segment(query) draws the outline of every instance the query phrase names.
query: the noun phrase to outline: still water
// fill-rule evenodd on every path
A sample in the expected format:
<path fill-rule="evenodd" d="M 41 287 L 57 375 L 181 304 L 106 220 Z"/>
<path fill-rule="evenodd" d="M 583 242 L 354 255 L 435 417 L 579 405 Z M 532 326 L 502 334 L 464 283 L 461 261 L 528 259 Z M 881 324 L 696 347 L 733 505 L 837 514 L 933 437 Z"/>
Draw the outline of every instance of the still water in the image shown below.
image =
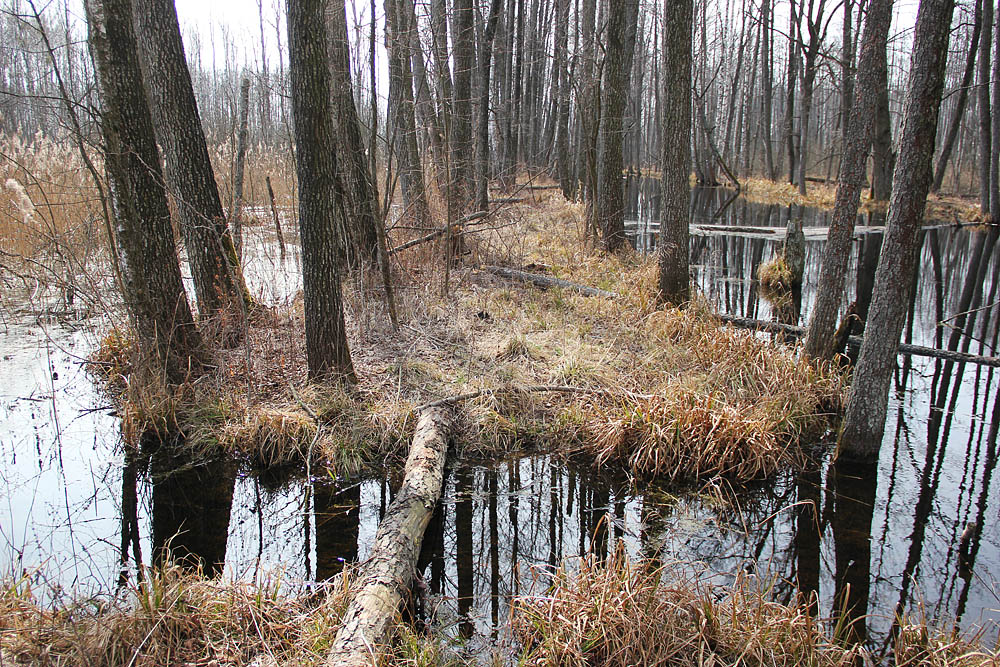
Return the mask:
<path fill-rule="evenodd" d="M 1000 619 L 1000 482 L 995 482 L 998 394 L 992 370 L 900 357 L 880 461 L 872 467 L 830 462 L 828 443 L 815 443 L 815 466 L 801 477 L 783 476 L 764 485 L 696 494 L 687 489 L 634 485 L 628 480 L 573 467 L 544 454 L 497 462 L 463 462 L 448 469 L 445 496 L 427 534 L 420 566 L 425 586 L 417 614 L 479 644 L 490 643 L 507 616 L 510 595 L 541 590 L 558 563 L 586 553 L 604 554 L 620 545 L 633 554 L 685 562 L 684 567 L 721 586 L 746 571 L 781 600 L 812 599 L 820 616 L 836 616 L 843 609 L 867 610 L 869 616 L 852 627 L 878 649 L 899 609 L 951 621 L 970 632 L 983 625 L 994 639 Z M 116 419 L 84 373 L 80 361 L 94 345 L 94 326 L 11 312 L 0 330 L 5 382 L 0 387 L 0 566 L 4 575 L 29 576 L 53 592 L 113 593 L 121 573 L 120 550 L 148 562 L 164 541 L 223 562 L 226 576 L 252 578 L 279 570 L 291 586 L 330 578 L 348 562 L 366 557 L 397 479 L 334 479 L 324 471 L 250 474 L 224 462 L 181 467 L 183 472 L 161 473 L 171 462 L 153 462 L 147 469 L 120 459 Z M 713 227 L 692 237 L 692 267 L 698 289 L 721 313 L 806 324 L 821 261 L 822 233 L 807 234 L 805 282 L 790 308 L 775 309 L 758 294 L 752 275 L 778 249 L 778 234 L 759 233 L 758 228 L 783 229 L 790 217 L 819 232 L 829 223 L 829 214 L 817 210 L 755 205 L 718 190 L 694 193 L 694 222 Z M 914 343 L 941 346 L 951 331 L 936 324 L 956 313 L 977 232 L 958 228 L 927 231 L 906 339 Z M 629 184 L 632 240 L 643 251 L 655 249 L 656 189 L 637 181 Z M 289 260 L 269 259 L 248 274 L 265 300 L 280 302 L 296 292 L 294 249 Z M 847 300 L 862 303 L 870 290 L 881 235 L 867 232 L 856 240 Z M 980 317 L 970 351 L 995 355 L 997 257 L 992 253 L 981 297 L 993 319 Z"/>

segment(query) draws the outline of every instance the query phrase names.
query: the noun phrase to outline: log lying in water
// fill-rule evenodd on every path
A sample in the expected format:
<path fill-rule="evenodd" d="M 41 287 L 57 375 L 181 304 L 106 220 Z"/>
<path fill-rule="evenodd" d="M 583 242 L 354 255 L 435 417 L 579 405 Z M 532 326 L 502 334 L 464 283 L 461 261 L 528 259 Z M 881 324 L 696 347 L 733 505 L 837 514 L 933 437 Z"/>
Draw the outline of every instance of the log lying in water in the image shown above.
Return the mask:
<path fill-rule="evenodd" d="M 484 266 L 483 271 L 511 280 L 530 283 L 543 288 L 556 287 L 573 290 L 585 296 L 597 296 L 609 298 L 617 298 L 618 294 L 609 291 L 591 287 L 551 277 L 498 266 Z"/>
<path fill-rule="evenodd" d="M 376 651 L 387 642 L 389 630 L 412 583 L 423 536 L 441 492 L 448 443 L 452 424 L 446 408 L 438 407 L 420 411 L 413 441 L 405 467 L 403 483 L 379 526 L 371 555 L 363 565 L 354 599 L 348 609 L 326 661 L 327 667 L 351 667 L 376 664 Z"/>
<path fill-rule="evenodd" d="M 978 355 L 923 346 L 900 343 L 898 353 L 940 359 L 960 363 L 969 363 L 992 367 L 1000 367 L 1000 358 L 996 357 Z M 726 315 L 716 315 L 722 322 L 740 328 L 799 336 L 805 335 L 806 327 L 767 321 L 744 318 Z M 851 336 L 847 339 L 850 344 L 860 346 L 863 340 L 862 336 Z"/>

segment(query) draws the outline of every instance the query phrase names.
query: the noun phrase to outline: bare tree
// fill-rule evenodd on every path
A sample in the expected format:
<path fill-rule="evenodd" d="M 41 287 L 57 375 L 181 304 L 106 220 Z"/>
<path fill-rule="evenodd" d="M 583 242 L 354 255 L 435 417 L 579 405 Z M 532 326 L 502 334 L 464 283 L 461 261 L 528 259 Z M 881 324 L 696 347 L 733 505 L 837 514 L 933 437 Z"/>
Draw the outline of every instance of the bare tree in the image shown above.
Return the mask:
<path fill-rule="evenodd" d="M 922 0 L 918 11 L 910 69 L 907 107 L 900 143 L 899 161 L 895 170 L 885 237 L 875 280 L 875 286 L 865 335 L 853 380 L 838 445 L 839 450 L 872 459 L 877 456 L 884 430 L 889 389 L 900 337 L 904 325 L 914 269 L 920 245 L 919 233 L 932 176 L 931 170 L 954 0 Z"/>
<path fill-rule="evenodd" d="M 608 7 L 609 11 L 606 52 L 603 69 L 602 106 L 596 204 L 598 228 L 601 232 L 603 248 L 607 251 L 616 251 L 625 244 L 623 188 L 622 180 L 623 164 L 623 117 L 629 92 L 629 84 L 636 38 L 636 27 L 638 12 L 638 0 L 609 0 Z"/>
<path fill-rule="evenodd" d="M 866 166 L 874 135 L 874 118 L 879 92 L 878 59 L 884 57 L 892 13 L 893 0 L 870 0 L 858 67 L 856 95 L 845 134 L 845 153 L 841 162 L 835 206 L 824 254 L 819 286 L 805 345 L 805 354 L 811 358 L 826 359 L 833 355 L 833 336 L 843 291 L 854 228 L 865 178 Z"/>
<path fill-rule="evenodd" d="M 689 300 L 689 232 L 692 108 L 692 44 L 693 0 L 664 0 L 664 28 L 662 81 L 663 97 L 661 140 L 662 144 L 661 211 L 658 257 L 658 300 L 663 303 L 681 304 Z"/>
<path fill-rule="evenodd" d="M 250 301 L 220 199 L 195 98 L 174 5 L 170 0 L 134 0 L 133 11 L 144 83 L 149 97 L 157 139 L 164 152 L 167 182 L 175 197 L 201 315 L 208 316 L 223 314 L 242 322 Z"/>
<path fill-rule="evenodd" d="M 159 359 L 168 382 L 176 384 L 201 371 L 202 345 L 183 287 L 149 106 L 144 93 L 137 53 L 130 0 L 88 0 L 85 7 L 89 26 L 88 41 L 95 63 L 102 104 L 101 125 L 105 143 L 105 165 L 110 186 L 119 249 L 123 259 L 123 297 L 136 328 L 138 344 Z"/>
<path fill-rule="evenodd" d="M 342 228 L 343 193 L 338 189 L 336 139 L 331 113 L 331 100 L 324 12 L 326 0 L 289 0 L 287 7 L 289 43 L 289 70 L 296 141 L 296 168 L 299 184 L 299 224 L 302 253 L 306 343 L 309 374 L 311 380 L 332 379 L 353 381 L 355 377 L 346 335 L 336 248 L 343 240 L 338 237 L 337 230 Z"/>

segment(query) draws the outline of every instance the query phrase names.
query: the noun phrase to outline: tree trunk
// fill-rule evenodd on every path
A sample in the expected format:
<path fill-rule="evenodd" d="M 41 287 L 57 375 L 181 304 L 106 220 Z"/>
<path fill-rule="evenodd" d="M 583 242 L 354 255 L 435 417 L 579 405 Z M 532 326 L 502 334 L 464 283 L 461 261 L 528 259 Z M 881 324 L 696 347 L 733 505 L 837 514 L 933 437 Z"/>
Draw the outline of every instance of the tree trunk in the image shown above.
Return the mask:
<path fill-rule="evenodd" d="M 968 94 L 975 70 L 975 65 L 978 46 L 982 29 L 982 8 L 983 0 L 977 0 L 975 5 L 973 23 L 973 29 L 967 54 L 965 68 L 957 99 L 955 112 L 949 125 L 936 167 L 932 187 L 932 192 L 938 192 L 941 188 L 948 163 L 961 126 L 969 95 Z"/>
<path fill-rule="evenodd" d="M 357 592 L 346 612 L 326 662 L 328 667 L 361 667 L 377 663 L 376 651 L 386 644 L 391 626 L 410 588 L 424 535 L 442 490 L 444 470 L 451 427 L 450 418 L 445 408 L 429 408 L 420 412 L 413 441 L 404 470 L 403 482 L 379 526 L 371 554 L 364 565 L 356 587 Z"/>
<path fill-rule="evenodd" d="M 129 0 L 89 0 L 86 4 L 89 44 L 95 66 L 102 106 L 101 125 L 105 143 L 105 159 L 118 242 L 123 261 L 123 297 L 135 325 L 139 345 L 160 361 L 168 382 L 176 384 L 201 371 L 201 339 L 196 329 L 182 282 L 150 110 L 144 93 Z"/>
<path fill-rule="evenodd" d="M 192 274 L 200 313 L 204 318 L 224 314 L 236 320 L 241 328 L 250 301 L 222 207 L 195 98 L 173 1 L 165 0 L 134 0 L 133 12 L 144 81 L 149 98 L 157 139 L 164 152 L 167 182 L 175 199 Z"/>
<path fill-rule="evenodd" d="M 556 151 L 557 174 L 563 195 L 569 200 L 575 193 L 569 161 L 569 140 L 570 80 L 568 46 L 568 35 L 570 0 L 557 0 L 556 33 L 555 37 L 556 61 L 558 76 L 557 88 Z"/>
<path fill-rule="evenodd" d="M 984 0 L 982 20 L 983 24 L 981 38 L 979 46 L 977 99 L 979 108 L 979 169 L 980 191 L 980 212 L 984 215 L 990 214 L 990 158 L 992 154 L 992 128 L 990 102 L 990 63 L 993 32 L 994 8 L 991 0 Z"/>
<path fill-rule="evenodd" d="M 790 0 L 789 26 L 786 83 L 786 98 L 783 127 L 783 137 L 785 141 L 789 164 L 788 165 L 789 183 L 794 183 L 797 166 L 796 158 L 797 156 L 794 133 L 795 91 L 798 67 L 799 49 L 795 37 L 798 26 L 798 21 L 796 0 Z"/>
<path fill-rule="evenodd" d="M 331 112 L 331 97 L 324 15 L 326 0 L 288 0 L 287 19 L 289 42 L 289 72 L 296 145 L 296 169 L 299 186 L 299 223 L 302 258 L 306 344 L 309 376 L 310 380 L 333 379 L 354 380 L 354 373 L 347 341 L 342 303 L 337 249 L 344 240 L 338 237 L 338 230 L 343 229 L 343 196 L 338 181 L 336 141 Z"/>
<path fill-rule="evenodd" d="M 382 224 L 374 175 L 369 169 L 361 126 L 354 100 L 345 7 L 342 0 L 328 3 L 325 14 L 328 37 L 328 64 L 332 102 L 331 112 L 334 125 L 338 158 L 337 166 L 344 193 L 347 216 L 341 216 L 341 223 L 345 226 L 339 232 L 349 264 L 354 265 L 363 259 L 374 264 L 378 261 L 378 226 Z"/>
<path fill-rule="evenodd" d="M 880 52 L 877 74 L 879 82 L 878 87 L 879 92 L 878 96 L 875 123 L 875 136 L 873 142 L 873 162 L 871 194 L 874 201 L 888 201 L 892 190 L 893 175 L 895 167 L 895 154 L 893 150 L 893 144 L 889 106 L 888 87 L 888 71 L 886 57 L 882 56 Z"/>
<path fill-rule="evenodd" d="M 689 253 L 689 229 L 692 109 L 692 42 L 693 0 L 665 0 L 664 4 L 662 89 L 661 138 L 662 164 L 659 248 L 658 246 L 658 300 L 662 303 L 677 305 L 687 302 L 690 298 Z"/>
<path fill-rule="evenodd" d="M 841 164 L 834 211 L 824 252 L 822 270 L 804 352 L 810 358 L 827 359 L 833 355 L 833 335 L 842 296 L 868 156 L 873 141 L 875 111 L 879 94 L 878 59 L 884 58 L 889 28 L 891 22 L 893 0 L 870 0 L 859 62 L 856 95 L 845 134 L 845 151 Z"/>
<path fill-rule="evenodd" d="M 625 244 L 623 187 L 622 181 L 623 163 L 623 118 L 629 91 L 629 83 L 634 52 L 639 0 L 609 0 L 608 36 L 603 70 L 602 109 L 596 202 L 598 227 L 601 231 L 603 247 L 605 251 L 616 251 Z"/>
<path fill-rule="evenodd" d="M 235 249 L 238 257 L 242 263 L 242 216 L 246 155 L 248 147 L 249 96 L 250 80 L 245 73 L 241 80 L 239 110 L 239 126 L 236 159 L 233 178 L 233 194 L 229 214 L 232 226 Z"/>
<path fill-rule="evenodd" d="M 931 169 L 954 0 L 922 0 L 918 11 L 911 64 L 906 114 L 900 144 L 900 155 L 894 178 L 885 238 L 875 281 L 875 287 L 864 340 L 852 384 L 838 446 L 842 451 L 876 459 L 883 435 L 891 377 L 905 320 L 911 280 L 919 252 L 920 230 L 932 175 Z"/>
<path fill-rule="evenodd" d="M 423 177 L 422 163 L 418 149 L 410 54 L 411 34 L 408 11 L 401 4 L 409 0 L 386 0 L 386 44 L 389 55 L 389 125 L 399 164 L 399 173 L 404 206 L 410 218 L 419 226 L 426 226 L 430 218 Z"/>
<path fill-rule="evenodd" d="M 487 210 L 489 204 L 490 156 L 489 127 L 491 64 L 493 46 L 502 0 L 491 0 L 490 10 L 480 52 L 479 69 L 480 73 L 479 80 L 480 92 L 476 155 L 477 163 L 477 178 L 476 209 Z"/>
<path fill-rule="evenodd" d="M 427 75 L 423 49 L 417 28 L 417 20 L 413 0 L 401 0 L 401 9 L 407 16 L 410 39 L 410 57 L 415 95 L 416 111 L 421 120 L 421 124 L 427 131 L 435 168 L 437 182 L 442 185 L 446 182 L 447 164 L 444 145 L 445 141 L 442 123 L 432 100 L 430 83 Z"/>
<path fill-rule="evenodd" d="M 450 221 L 462 216 L 471 205 L 474 188 L 474 172 L 472 130 L 472 77 L 475 66 L 475 47 L 474 14 L 471 0 L 455 0 L 453 22 L 454 102 L 450 142 L 450 155 L 452 174 L 448 203 Z M 460 235 L 453 246 L 453 250 L 461 249 Z"/>
<path fill-rule="evenodd" d="M 765 152 L 765 166 L 767 178 L 774 180 L 778 177 L 774 159 L 772 138 L 773 96 L 773 15 L 771 11 L 771 0 L 763 0 L 761 7 L 762 34 L 763 44 L 762 48 L 763 74 L 762 107 L 762 126 Z"/>

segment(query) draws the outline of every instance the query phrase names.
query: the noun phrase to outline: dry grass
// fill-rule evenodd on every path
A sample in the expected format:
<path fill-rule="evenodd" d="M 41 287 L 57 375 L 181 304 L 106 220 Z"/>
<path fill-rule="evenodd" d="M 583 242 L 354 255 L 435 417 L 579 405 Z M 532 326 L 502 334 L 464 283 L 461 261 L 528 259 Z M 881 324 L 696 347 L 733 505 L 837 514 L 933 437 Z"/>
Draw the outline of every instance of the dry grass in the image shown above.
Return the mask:
<path fill-rule="evenodd" d="M 757 178 L 749 178 L 741 182 L 744 197 L 752 202 L 764 204 L 793 204 L 829 210 L 834 209 L 836 193 L 836 183 L 808 183 L 806 196 L 800 195 L 797 187 L 786 182 Z M 926 216 L 929 220 L 952 222 L 983 222 L 983 217 L 979 211 L 978 204 L 974 199 L 955 195 L 933 194 L 928 196 Z M 885 211 L 887 204 L 870 199 L 870 190 L 863 190 L 861 200 L 860 211 Z"/>
<path fill-rule="evenodd" d="M 396 333 L 388 326 L 378 288 L 361 280 L 344 283 L 351 349 L 360 384 L 349 392 L 335 386 L 306 388 L 301 301 L 259 319 L 241 349 L 218 351 L 213 374 L 169 392 L 152 377 L 116 383 L 126 388 L 120 411 L 132 438 L 151 428 L 180 429 L 192 443 L 220 445 L 261 464 L 303 460 L 304 455 L 338 467 L 403 459 L 412 432 L 414 407 L 442 397 L 486 391 L 461 405 L 460 452 L 493 456 L 527 448 L 548 450 L 625 468 L 638 475 L 694 480 L 724 477 L 741 482 L 768 476 L 803 461 L 799 441 L 820 435 L 827 427 L 826 417 L 840 408 L 845 384 L 838 370 L 798 364 L 794 351 L 754 334 L 723 327 L 697 302 L 683 310 L 662 311 L 654 304 L 655 260 L 633 254 L 607 256 L 586 249 L 580 239 L 582 208 L 545 190 L 532 201 L 500 214 L 497 228 L 470 236 L 469 244 L 482 263 L 508 263 L 620 293 L 619 299 L 589 298 L 561 288 L 545 291 L 504 281 L 469 267 L 451 271 L 449 296 L 441 297 L 440 255 L 422 249 L 402 255 L 397 290 L 403 327 Z M 553 385 L 578 389 L 572 393 L 522 390 Z"/>
<path fill-rule="evenodd" d="M 236 666 L 323 665 L 350 600 L 350 568 L 330 582 L 299 591 L 277 576 L 258 583 L 211 580 L 169 564 L 160 570 L 147 570 L 143 585 L 123 591 L 116 599 L 82 600 L 59 606 L 41 603 L 34 595 L 26 577 L 19 581 L 0 582 L 0 664 L 129 666 L 192 665 Z M 385 647 L 379 665 L 441 665 L 453 662 L 439 639 L 417 636 L 401 624 L 395 629 L 393 647 Z"/>
<path fill-rule="evenodd" d="M 757 273 L 757 278 L 762 288 L 773 292 L 791 290 L 793 282 L 793 274 L 783 255 L 779 253 L 769 260 L 759 265 Z"/>
<path fill-rule="evenodd" d="M 660 665 L 807 665 L 837 667 L 873 663 L 865 648 L 848 648 L 832 640 L 823 622 L 811 615 L 807 607 L 787 606 L 770 601 L 766 591 L 757 591 L 741 578 L 733 587 L 717 592 L 673 569 L 648 562 L 632 562 L 620 550 L 603 564 L 587 558 L 574 573 L 563 567 L 555 574 L 553 585 L 546 595 L 516 598 L 512 606 L 511 626 L 523 649 L 521 663 L 548 667 Z M 996 655 L 920 626 L 907 626 L 896 645 L 897 665 L 998 665 Z"/>

